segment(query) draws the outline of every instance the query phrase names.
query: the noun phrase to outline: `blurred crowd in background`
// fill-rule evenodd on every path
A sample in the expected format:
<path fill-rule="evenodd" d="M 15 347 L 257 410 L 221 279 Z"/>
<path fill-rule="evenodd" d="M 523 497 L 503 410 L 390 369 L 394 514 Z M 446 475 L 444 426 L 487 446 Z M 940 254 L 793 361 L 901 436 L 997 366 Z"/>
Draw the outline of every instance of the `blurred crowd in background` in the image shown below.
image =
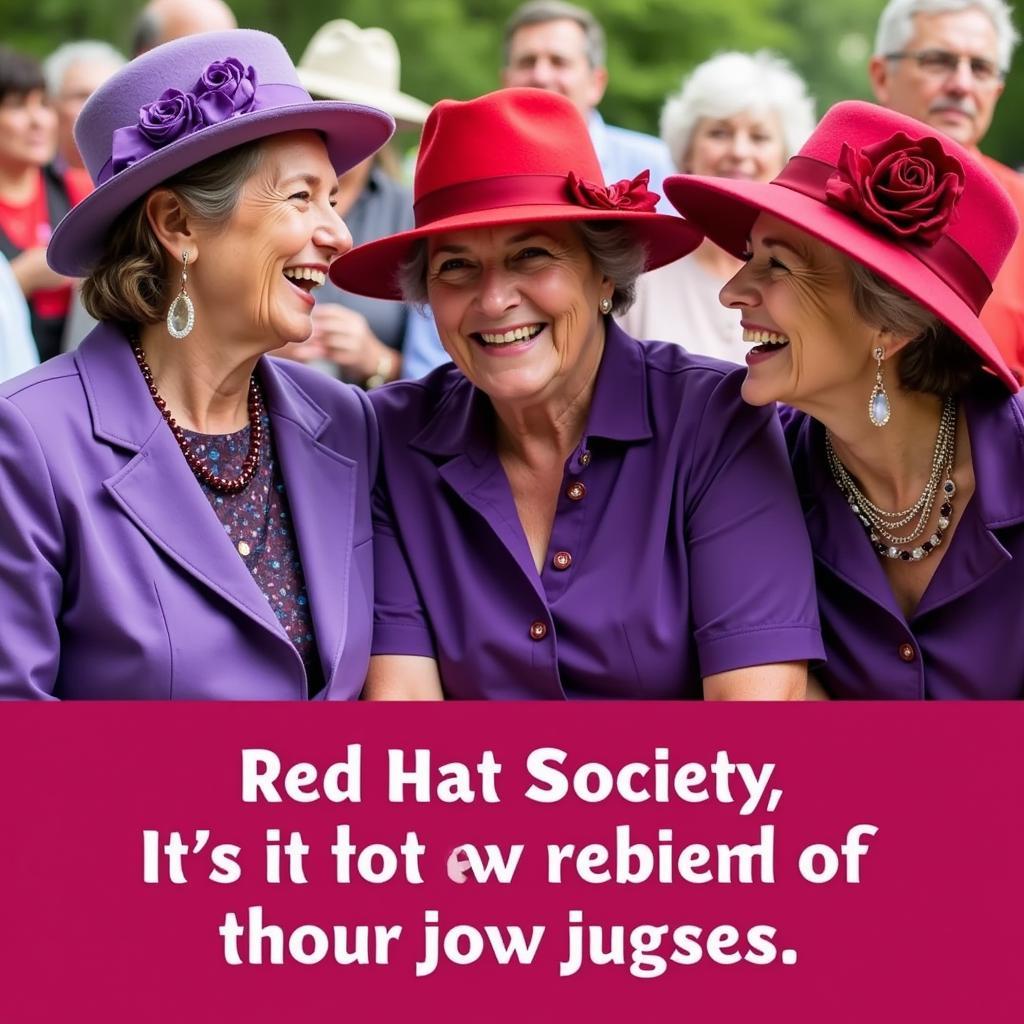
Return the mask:
<path fill-rule="evenodd" d="M 128 59 L 179 36 L 242 26 L 276 31 L 294 50 L 303 83 L 314 97 L 363 103 L 388 111 L 399 125 L 398 141 L 342 177 L 338 207 L 357 245 L 411 227 L 416 134 L 434 101 L 447 93 L 426 86 L 424 74 L 444 52 L 453 90 L 463 83 L 539 87 L 566 95 L 585 117 L 608 184 L 648 170 L 655 192 L 666 175 L 678 172 L 770 181 L 801 145 L 844 80 L 852 92 L 923 120 L 972 149 L 982 146 L 1007 86 L 1017 39 L 1012 10 L 1001 0 L 891 0 L 879 16 L 880 2 L 852 6 L 850 23 L 876 18 L 873 41 L 832 15 L 789 12 L 785 0 L 769 5 L 776 27 L 744 0 L 721 4 L 719 33 L 710 28 L 706 13 L 693 15 L 703 32 L 673 35 L 655 4 L 598 4 L 591 9 L 551 0 L 537 0 L 511 10 L 504 25 L 470 16 L 469 5 L 422 5 L 418 16 L 405 3 L 375 13 L 374 20 L 396 19 L 395 32 L 371 25 L 367 4 L 339 4 L 338 15 L 294 45 L 298 17 L 275 29 L 273 12 L 218 0 L 154 0 L 136 14 L 124 53 L 104 39 L 71 38 L 37 60 L 38 44 L 0 47 L 0 380 L 76 346 L 94 325 L 77 299 L 76 282 L 49 269 L 44 251 L 52 228 L 93 189 L 72 135 L 75 118 L 92 92 Z M 319 291 L 311 340 L 280 354 L 307 362 L 367 389 L 401 377 L 418 377 L 446 359 L 428 311 L 397 302 L 362 298 L 328 285 Z M 741 362 L 744 348 L 736 315 L 718 303 L 719 288 L 736 271 L 737 260 L 707 241 L 693 255 L 642 277 L 636 303 L 623 322 L 636 337 L 673 341 L 699 352 Z M 1019 241 L 985 310 L 986 324 L 1013 370 L 1024 372 L 1024 259 Z M 986 162 L 1024 215 L 1024 181 L 1016 171 L 988 157 Z M 824 97 L 804 82 L 831 59 L 842 71 L 829 77 Z M 672 74 L 672 87 L 661 89 L 659 124 L 643 124 L 651 92 Z M 788 61 L 772 49 L 798 38 L 807 61 Z M 1012 160 L 1018 142 L 1013 128 L 1001 130 L 997 152 Z M 90 27 L 104 22 L 79 11 L 67 25 Z M 816 41 L 813 16 L 829 20 Z M 838 49 L 831 58 L 822 38 Z"/>

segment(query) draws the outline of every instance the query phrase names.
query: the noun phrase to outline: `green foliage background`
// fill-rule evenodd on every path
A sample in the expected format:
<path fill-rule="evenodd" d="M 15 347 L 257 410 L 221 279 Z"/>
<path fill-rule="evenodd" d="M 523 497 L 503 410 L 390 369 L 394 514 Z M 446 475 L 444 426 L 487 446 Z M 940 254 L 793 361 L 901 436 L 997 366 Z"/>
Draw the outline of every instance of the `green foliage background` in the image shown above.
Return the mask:
<path fill-rule="evenodd" d="M 721 50 L 771 47 L 790 59 L 807 80 L 821 112 L 841 98 L 871 98 L 865 71 L 877 19 L 883 0 L 609 0 L 591 0 L 587 5 L 605 25 L 609 40 L 610 88 L 601 110 L 609 121 L 654 132 L 662 99 L 696 63 Z M 403 88 L 430 103 L 445 96 L 465 98 L 496 88 L 502 24 L 519 0 L 344 0 L 335 4 L 299 4 L 291 0 L 229 0 L 241 25 L 277 33 L 296 60 L 315 30 L 329 18 L 346 17 L 363 26 L 381 25 L 396 35 L 403 58 Z M 69 38 L 102 38 L 126 50 L 135 7 L 124 9 L 108 3 L 83 6 L 79 0 L 0 0 L 0 20 L 4 41 L 42 57 Z M 983 148 L 992 155 L 1014 165 L 1024 164 L 1024 132 L 1015 113 L 1024 101 L 1024 56 L 1019 56 Z"/>

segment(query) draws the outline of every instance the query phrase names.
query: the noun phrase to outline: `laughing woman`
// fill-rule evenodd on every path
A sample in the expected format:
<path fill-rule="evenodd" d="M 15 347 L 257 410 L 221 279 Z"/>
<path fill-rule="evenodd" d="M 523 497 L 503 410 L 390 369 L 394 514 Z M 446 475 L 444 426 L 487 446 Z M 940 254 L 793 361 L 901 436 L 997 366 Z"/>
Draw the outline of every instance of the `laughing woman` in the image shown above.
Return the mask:
<path fill-rule="evenodd" d="M 369 494 L 377 443 L 372 411 L 359 393 L 296 364 L 270 361 L 263 353 L 309 337 L 314 287 L 352 240 L 334 207 L 338 175 L 372 153 L 391 134 L 391 118 L 367 107 L 311 101 L 279 41 L 263 33 L 241 31 L 189 37 L 155 49 L 114 75 L 89 101 L 78 120 L 77 137 L 97 189 L 61 222 L 49 243 L 49 264 L 64 274 L 86 277 L 82 298 L 100 324 L 78 349 L 3 385 L 0 402 L 0 698 L 344 699 L 359 696 L 368 663 L 372 593 Z"/>
<path fill-rule="evenodd" d="M 1024 414 L 1015 378 L 977 318 L 1018 228 L 1009 198 L 970 153 L 926 125 L 868 104 L 843 102 L 832 109 L 799 154 L 770 185 L 678 176 L 665 183 L 670 200 L 728 251 L 748 261 L 722 291 L 722 301 L 736 310 L 751 344 L 742 396 L 757 406 L 787 403 L 791 454 L 816 560 L 820 609 L 828 659 L 819 676 L 829 695 L 852 698 L 1024 698 L 1024 631 L 1020 627 L 1024 574 Z"/>
<path fill-rule="evenodd" d="M 820 657 L 809 552 L 776 415 L 744 406 L 737 391 L 743 373 L 668 345 L 644 345 L 624 335 L 609 314 L 628 305 L 638 272 L 678 258 L 698 245 L 701 236 L 679 218 L 657 215 L 644 176 L 605 188 L 584 121 L 567 99 L 538 89 L 509 89 L 465 103 L 442 101 L 427 119 L 416 177 L 416 229 L 357 248 L 332 267 L 332 278 L 351 291 L 396 298 L 428 301 L 452 361 L 418 382 L 395 384 L 372 392 L 383 439 L 375 499 L 376 626 L 367 695 L 393 698 L 802 697 L 808 659 Z M 501 146 L 481 146 L 480 139 L 502 139 Z"/>

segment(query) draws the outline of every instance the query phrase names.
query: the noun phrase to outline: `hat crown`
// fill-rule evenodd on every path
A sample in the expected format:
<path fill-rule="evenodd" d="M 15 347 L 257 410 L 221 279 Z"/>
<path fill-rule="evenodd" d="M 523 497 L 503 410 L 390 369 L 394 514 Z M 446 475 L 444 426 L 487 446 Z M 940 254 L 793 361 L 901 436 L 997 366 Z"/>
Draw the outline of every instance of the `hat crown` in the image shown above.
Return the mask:
<path fill-rule="evenodd" d="M 603 184 L 604 178 L 585 120 L 571 101 L 558 94 L 535 88 L 506 88 L 468 101 L 442 100 L 434 106 L 424 126 L 415 176 L 415 200 L 445 188 L 467 182 L 523 176 L 552 176 L 566 178 L 570 172 L 587 181 Z"/>
<path fill-rule="evenodd" d="M 255 70 L 260 84 L 287 85 L 299 90 L 292 102 L 309 102 L 310 98 L 298 79 L 293 65 L 283 45 L 274 35 L 254 30 L 234 30 L 188 36 L 162 45 L 136 58 L 100 86 L 84 105 L 75 126 L 75 137 L 85 165 L 95 182 L 110 158 L 114 131 L 137 124 L 141 108 L 154 102 L 168 89 L 190 92 L 210 64 L 232 57 Z"/>
<path fill-rule="evenodd" d="M 298 65 L 299 72 L 310 71 L 377 89 L 398 92 L 400 84 L 400 56 L 397 44 L 392 34 L 383 28 L 374 27 L 363 29 L 348 20 L 341 19 L 329 22 L 320 28 L 310 41 Z"/>
<path fill-rule="evenodd" d="M 964 171 L 964 186 L 944 233 L 964 250 L 986 274 L 990 280 L 994 278 L 1016 238 L 1018 218 L 1012 202 L 1001 187 L 978 162 L 977 157 L 952 139 L 928 125 L 878 105 L 860 101 L 845 101 L 835 105 L 824 115 L 816 129 L 797 155 L 838 167 L 844 144 L 855 151 L 875 145 L 901 133 L 913 140 L 930 139 L 935 141 L 946 155 L 959 161 Z M 784 184 L 785 170 L 776 181 Z"/>

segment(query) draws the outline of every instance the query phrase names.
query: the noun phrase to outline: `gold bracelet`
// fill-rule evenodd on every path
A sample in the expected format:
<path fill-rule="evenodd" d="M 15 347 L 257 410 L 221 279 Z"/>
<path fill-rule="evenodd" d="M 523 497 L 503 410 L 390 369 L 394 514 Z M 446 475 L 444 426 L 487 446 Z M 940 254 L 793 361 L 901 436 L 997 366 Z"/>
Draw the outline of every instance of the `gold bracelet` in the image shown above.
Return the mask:
<path fill-rule="evenodd" d="M 394 375 L 396 353 L 392 349 L 385 347 L 376 368 L 375 372 L 366 379 L 365 386 L 366 390 L 372 390 L 390 381 Z"/>

